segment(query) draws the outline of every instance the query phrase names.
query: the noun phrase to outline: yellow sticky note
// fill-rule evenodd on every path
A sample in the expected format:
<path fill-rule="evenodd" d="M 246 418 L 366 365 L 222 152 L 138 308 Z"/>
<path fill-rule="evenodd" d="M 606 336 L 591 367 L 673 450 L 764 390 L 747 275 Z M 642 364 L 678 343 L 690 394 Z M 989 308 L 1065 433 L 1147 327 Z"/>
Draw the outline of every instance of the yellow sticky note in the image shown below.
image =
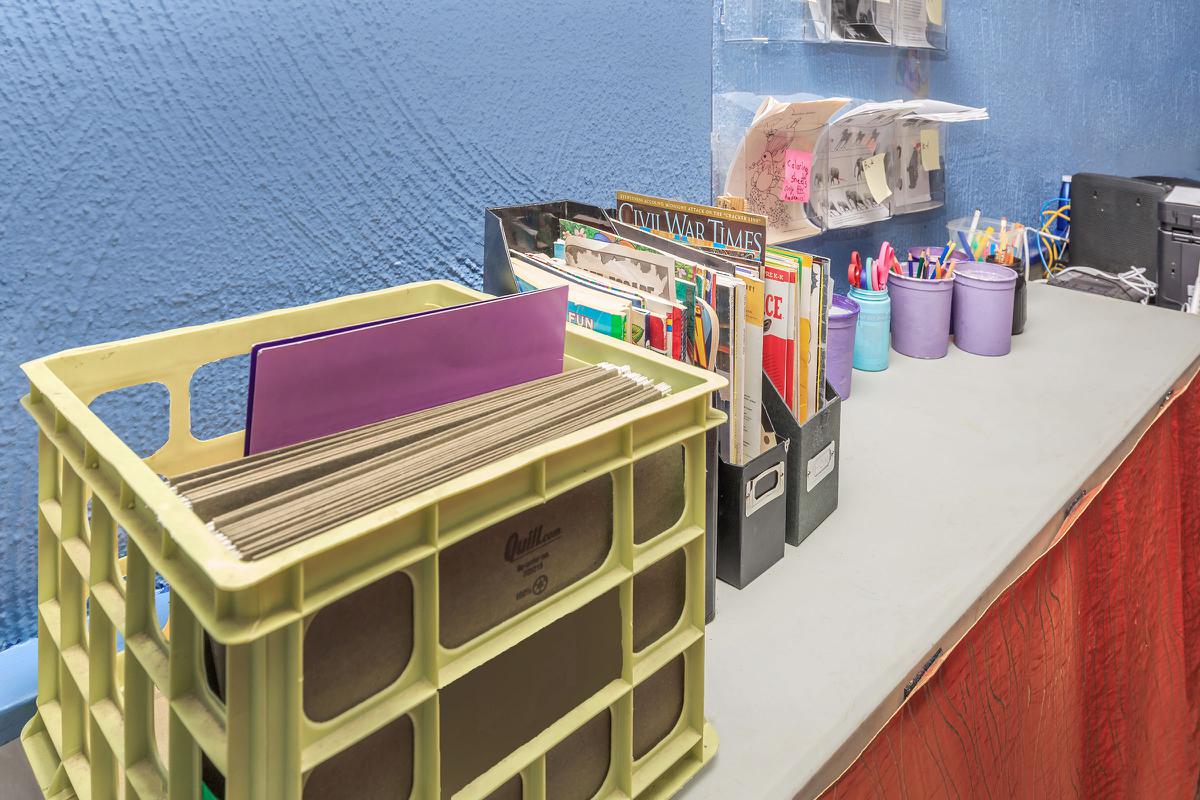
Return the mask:
<path fill-rule="evenodd" d="M 886 176 L 884 154 L 880 153 L 863 161 L 862 164 L 866 181 L 872 195 L 877 203 L 881 203 L 892 195 L 892 191 Z"/>
<path fill-rule="evenodd" d="M 930 23 L 939 26 L 943 25 L 943 4 L 942 0 L 926 0 L 927 14 Z"/>
<path fill-rule="evenodd" d="M 920 131 L 920 137 L 921 159 L 923 167 L 927 172 L 941 169 L 940 158 L 940 142 L 939 129 L 935 128 L 925 128 Z"/>

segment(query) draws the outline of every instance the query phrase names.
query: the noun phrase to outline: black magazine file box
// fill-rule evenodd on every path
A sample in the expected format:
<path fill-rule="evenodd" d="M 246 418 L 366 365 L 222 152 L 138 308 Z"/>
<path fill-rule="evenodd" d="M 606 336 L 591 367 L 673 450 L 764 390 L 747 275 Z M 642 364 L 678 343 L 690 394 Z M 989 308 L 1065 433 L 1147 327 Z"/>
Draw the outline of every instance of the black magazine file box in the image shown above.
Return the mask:
<path fill-rule="evenodd" d="M 718 506 L 717 579 L 742 590 L 784 557 L 785 551 L 788 467 L 787 460 L 788 441 L 784 440 L 742 466 L 730 464 L 721 457 L 718 469 Z"/>
<path fill-rule="evenodd" d="M 485 209 L 484 253 L 484 292 L 496 295 L 516 294 L 517 288 L 509 255 L 510 248 L 526 252 L 537 251 L 552 255 L 554 241 L 559 238 L 558 220 L 564 218 L 586 223 L 613 232 L 614 227 L 604 210 L 597 207 L 566 200 L 492 208 Z M 718 479 L 717 430 L 708 431 L 706 439 L 706 539 L 705 543 L 706 565 L 705 577 L 706 622 L 712 622 L 716 612 L 715 587 L 717 564 L 718 506 Z"/>
<path fill-rule="evenodd" d="M 830 384 L 826 383 L 826 405 L 803 425 L 797 421 L 772 382 L 764 374 L 763 385 L 763 404 L 778 437 L 789 441 L 787 456 L 789 478 L 786 505 L 786 542 L 797 547 L 836 510 L 838 503 L 840 460 L 840 422 L 842 401 Z"/>

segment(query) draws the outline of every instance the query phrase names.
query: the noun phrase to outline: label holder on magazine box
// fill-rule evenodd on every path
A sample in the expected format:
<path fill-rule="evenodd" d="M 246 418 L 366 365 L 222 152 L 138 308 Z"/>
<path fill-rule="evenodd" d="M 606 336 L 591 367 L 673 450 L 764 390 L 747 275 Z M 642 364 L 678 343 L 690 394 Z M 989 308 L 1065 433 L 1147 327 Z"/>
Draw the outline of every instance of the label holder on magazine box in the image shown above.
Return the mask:
<path fill-rule="evenodd" d="M 741 466 L 729 464 L 722 456 L 719 463 L 718 534 L 717 579 L 742 590 L 784 557 L 786 524 L 789 444 L 785 438 L 762 454 Z"/>

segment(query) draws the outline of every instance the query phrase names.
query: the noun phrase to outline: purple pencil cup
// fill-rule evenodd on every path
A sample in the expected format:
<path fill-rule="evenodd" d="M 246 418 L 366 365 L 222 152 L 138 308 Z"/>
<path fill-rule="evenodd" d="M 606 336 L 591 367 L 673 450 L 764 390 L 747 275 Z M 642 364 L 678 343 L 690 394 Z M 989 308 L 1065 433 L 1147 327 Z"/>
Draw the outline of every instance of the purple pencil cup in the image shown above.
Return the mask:
<path fill-rule="evenodd" d="M 1011 351 L 1012 325 L 1017 273 L 1009 267 L 984 263 L 972 262 L 956 267 L 954 277 L 954 333 L 956 346 L 964 351 L 983 356 L 1003 356 Z"/>
<path fill-rule="evenodd" d="M 860 308 L 857 302 L 843 295 L 835 294 L 830 308 L 827 332 L 826 367 L 827 379 L 842 400 L 848 400 L 851 393 L 855 336 Z"/>
<path fill-rule="evenodd" d="M 892 348 L 897 352 L 910 357 L 922 359 L 939 359 L 946 356 L 949 348 L 950 324 L 953 297 L 954 277 L 938 280 L 918 279 L 892 273 L 889 277 L 888 286 L 892 301 Z"/>

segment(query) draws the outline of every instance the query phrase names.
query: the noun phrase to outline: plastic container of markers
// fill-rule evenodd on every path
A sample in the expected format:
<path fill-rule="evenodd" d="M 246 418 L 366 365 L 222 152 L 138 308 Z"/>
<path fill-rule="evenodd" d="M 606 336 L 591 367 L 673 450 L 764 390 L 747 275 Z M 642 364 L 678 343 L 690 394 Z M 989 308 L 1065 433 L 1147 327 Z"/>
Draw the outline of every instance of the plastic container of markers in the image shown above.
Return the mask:
<path fill-rule="evenodd" d="M 855 287 L 850 289 L 848 296 L 856 302 L 860 308 L 854 342 L 853 367 L 861 371 L 878 372 L 888 369 L 890 355 L 891 309 L 892 302 L 887 289 L 877 291 Z"/>

